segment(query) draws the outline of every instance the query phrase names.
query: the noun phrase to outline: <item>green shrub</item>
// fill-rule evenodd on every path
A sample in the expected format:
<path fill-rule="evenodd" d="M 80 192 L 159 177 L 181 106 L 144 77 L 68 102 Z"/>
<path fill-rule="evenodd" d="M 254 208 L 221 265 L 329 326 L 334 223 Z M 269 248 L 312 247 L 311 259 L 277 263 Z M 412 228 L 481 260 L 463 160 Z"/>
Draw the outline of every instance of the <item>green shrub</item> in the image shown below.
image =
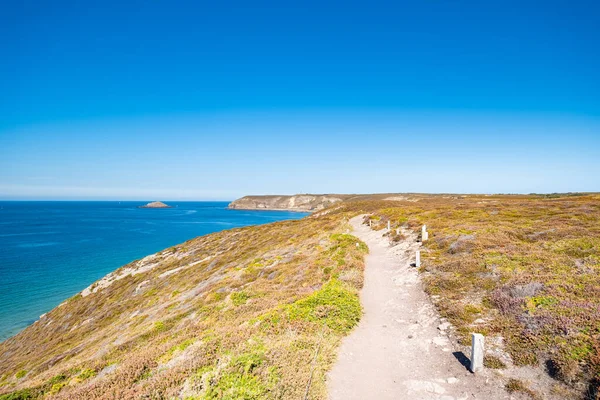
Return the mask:
<path fill-rule="evenodd" d="M 82 381 L 90 378 L 96 375 L 96 371 L 92 369 L 85 369 L 81 371 L 77 377 L 77 379 Z"/>
<path fill-rule="evenodd" d="M 25 370 L 19 370 L 15 375 L 16 378 L 19 379 L 20 379 L 26 376 L 27 375 L 27 371 Z"/>
<path fill-rule="evenodd" d="M 230 296 L 232 301 L 235 306 L 239 306 L 245 304 L 249 297 L 249 296 L 246 292 L 242 291 L 238 292 L 232 292 Z"/>
<path fill-rule="evenodd" d="M 51 378 L 48 382 L 49 385 L 53 385 L 62 382 L 67 379 L 67 376 L 63 374 L 59 374 Z"/>
<path fill-rule="evenodd" d="M 222 400 L 258 400 L 263 399 L 267 389 L 261 383 L 256 376 L 238 373 L 230 373 L 222 376 L 215 387 L 211 386 L 203 398 L 207 400 L 217 399 Z"/>
<path fill-rule="evenodd" d="M 154 323 L 153 330 L 156 332 L 162 332 L 167 330 L 167 328 L 164 322 L 160 321 L 158 321 Z"/>
<path fill-rule="evenodd" d="M 357 293 L 346 288 L 342 284 L 339 280 L 334 279 L 324 285 L 320 290 L 316 291 L 306 298 L 297 301 L 288 307 L 288 315 L 291 320 L 304 320 L 312 322 L 322 323 L 331 329 L 341 333 L 346 332 L 353 328 L 359 322 L 362 312 L 362 310 Z"/>
<path fill-rule="evenodd" d="M 51 394 L 57 394 L 63 387 L 67 385 L 67 382 L 61 382 L 53 385 L 48 393 Z"/>
<path fill-rule="evenodd" d="M 0 395 L 0 400 L 27 400 L 32 399 L 35 397 L 30 389 L 24 389 L 18 391 L 6 394 Z"/>

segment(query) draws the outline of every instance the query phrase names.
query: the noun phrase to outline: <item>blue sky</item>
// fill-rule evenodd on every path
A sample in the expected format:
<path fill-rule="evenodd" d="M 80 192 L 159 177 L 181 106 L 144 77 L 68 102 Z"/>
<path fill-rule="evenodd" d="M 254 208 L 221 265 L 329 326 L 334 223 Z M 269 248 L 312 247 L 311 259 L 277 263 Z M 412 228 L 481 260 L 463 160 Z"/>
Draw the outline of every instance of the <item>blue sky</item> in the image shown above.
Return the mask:
<path fill-rule="evenodd" d="M 412 2 L 307 2 L 291 6 L 280 2 L 81 2 L 25 0 L 0 5 L 0 199 L 231 199 L 246 194 L 324 192 L 362 193 L 377 192 L 515 192 L 600 191 L 600 5 L 594 1 Z"/>

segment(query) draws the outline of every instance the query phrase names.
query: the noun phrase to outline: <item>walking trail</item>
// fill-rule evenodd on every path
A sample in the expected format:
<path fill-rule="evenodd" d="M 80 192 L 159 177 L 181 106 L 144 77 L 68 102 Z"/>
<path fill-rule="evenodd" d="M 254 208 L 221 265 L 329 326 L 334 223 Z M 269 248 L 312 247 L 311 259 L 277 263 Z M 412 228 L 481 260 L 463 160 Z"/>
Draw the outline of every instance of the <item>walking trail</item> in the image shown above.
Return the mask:
<path fill-rule="evenodd" d="M 488 370 L 473 375 L 458 359 L 465 361 L 464 354 L 456 351 L 447 335 L 448 323 L 443 322 L 422 288 L 416 268 L 411 266 L 415 252 L 420 246 L 414 233 L 406 231 L 407 239 L 394 247 L 390 247 L 388 239 L 382 236 L 387 230 L 374 231 L 362 223 L 363 215 L 350 220 L 354 230 L 353 234 L 368 245 L 370 253 L 366 258 L 364 287 L 361 292 L 361 300 L 364 310 L 364 315 L 356 329 L 343 340 L 337 362 L 328 375 L 328 391 L 331 400 L 374 399 L 412 399 L 429 399 L 450 400 L 483 399 L 490 400 L 515 398 L 505 391 Z"/>

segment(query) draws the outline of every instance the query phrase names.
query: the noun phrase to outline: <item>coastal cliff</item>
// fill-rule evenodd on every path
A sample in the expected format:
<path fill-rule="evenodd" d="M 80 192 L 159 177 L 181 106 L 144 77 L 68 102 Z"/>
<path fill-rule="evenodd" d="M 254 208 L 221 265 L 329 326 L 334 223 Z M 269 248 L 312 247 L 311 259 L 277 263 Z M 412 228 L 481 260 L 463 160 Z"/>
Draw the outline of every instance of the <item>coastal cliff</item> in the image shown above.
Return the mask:
<path fill-rule="evenodd" d="M 321 210 L 335 203 L 345 200 L 348 195 L 322 195 L 302 194 L 300 195 L 273 195 L 251 196 L 246 196 L 234 201 L 229 204 L 228 208 L 233 209 L 260 210 L 283 210 L 305 212 L 312 212 Z"/>

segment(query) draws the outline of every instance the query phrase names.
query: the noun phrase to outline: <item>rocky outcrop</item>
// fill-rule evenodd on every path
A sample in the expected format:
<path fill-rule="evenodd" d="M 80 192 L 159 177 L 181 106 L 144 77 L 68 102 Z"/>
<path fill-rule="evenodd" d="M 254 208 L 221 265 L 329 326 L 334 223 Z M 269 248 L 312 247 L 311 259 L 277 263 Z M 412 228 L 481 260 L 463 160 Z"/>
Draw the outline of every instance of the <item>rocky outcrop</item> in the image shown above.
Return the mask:
<path fill-rule="evenodd" d="M 260 210 L 281 210 L 305 212 L 312 212 L 321 210 L 333 204 L 344 200 L 345 195 L 321 195 L 301 194 L 303 195 L 281 196 L 270 195 L 256 196 L 246 196 L 234 201 L 229 204 L 228 208 L 233 209 Z"/>
<path fill-rule="evenodd" d="M 171 208 L 171 206 L 159 201 L 153 201 L 155 202 L 151 202 L 143 206 L 138 207 L 140 208 Z"/>

